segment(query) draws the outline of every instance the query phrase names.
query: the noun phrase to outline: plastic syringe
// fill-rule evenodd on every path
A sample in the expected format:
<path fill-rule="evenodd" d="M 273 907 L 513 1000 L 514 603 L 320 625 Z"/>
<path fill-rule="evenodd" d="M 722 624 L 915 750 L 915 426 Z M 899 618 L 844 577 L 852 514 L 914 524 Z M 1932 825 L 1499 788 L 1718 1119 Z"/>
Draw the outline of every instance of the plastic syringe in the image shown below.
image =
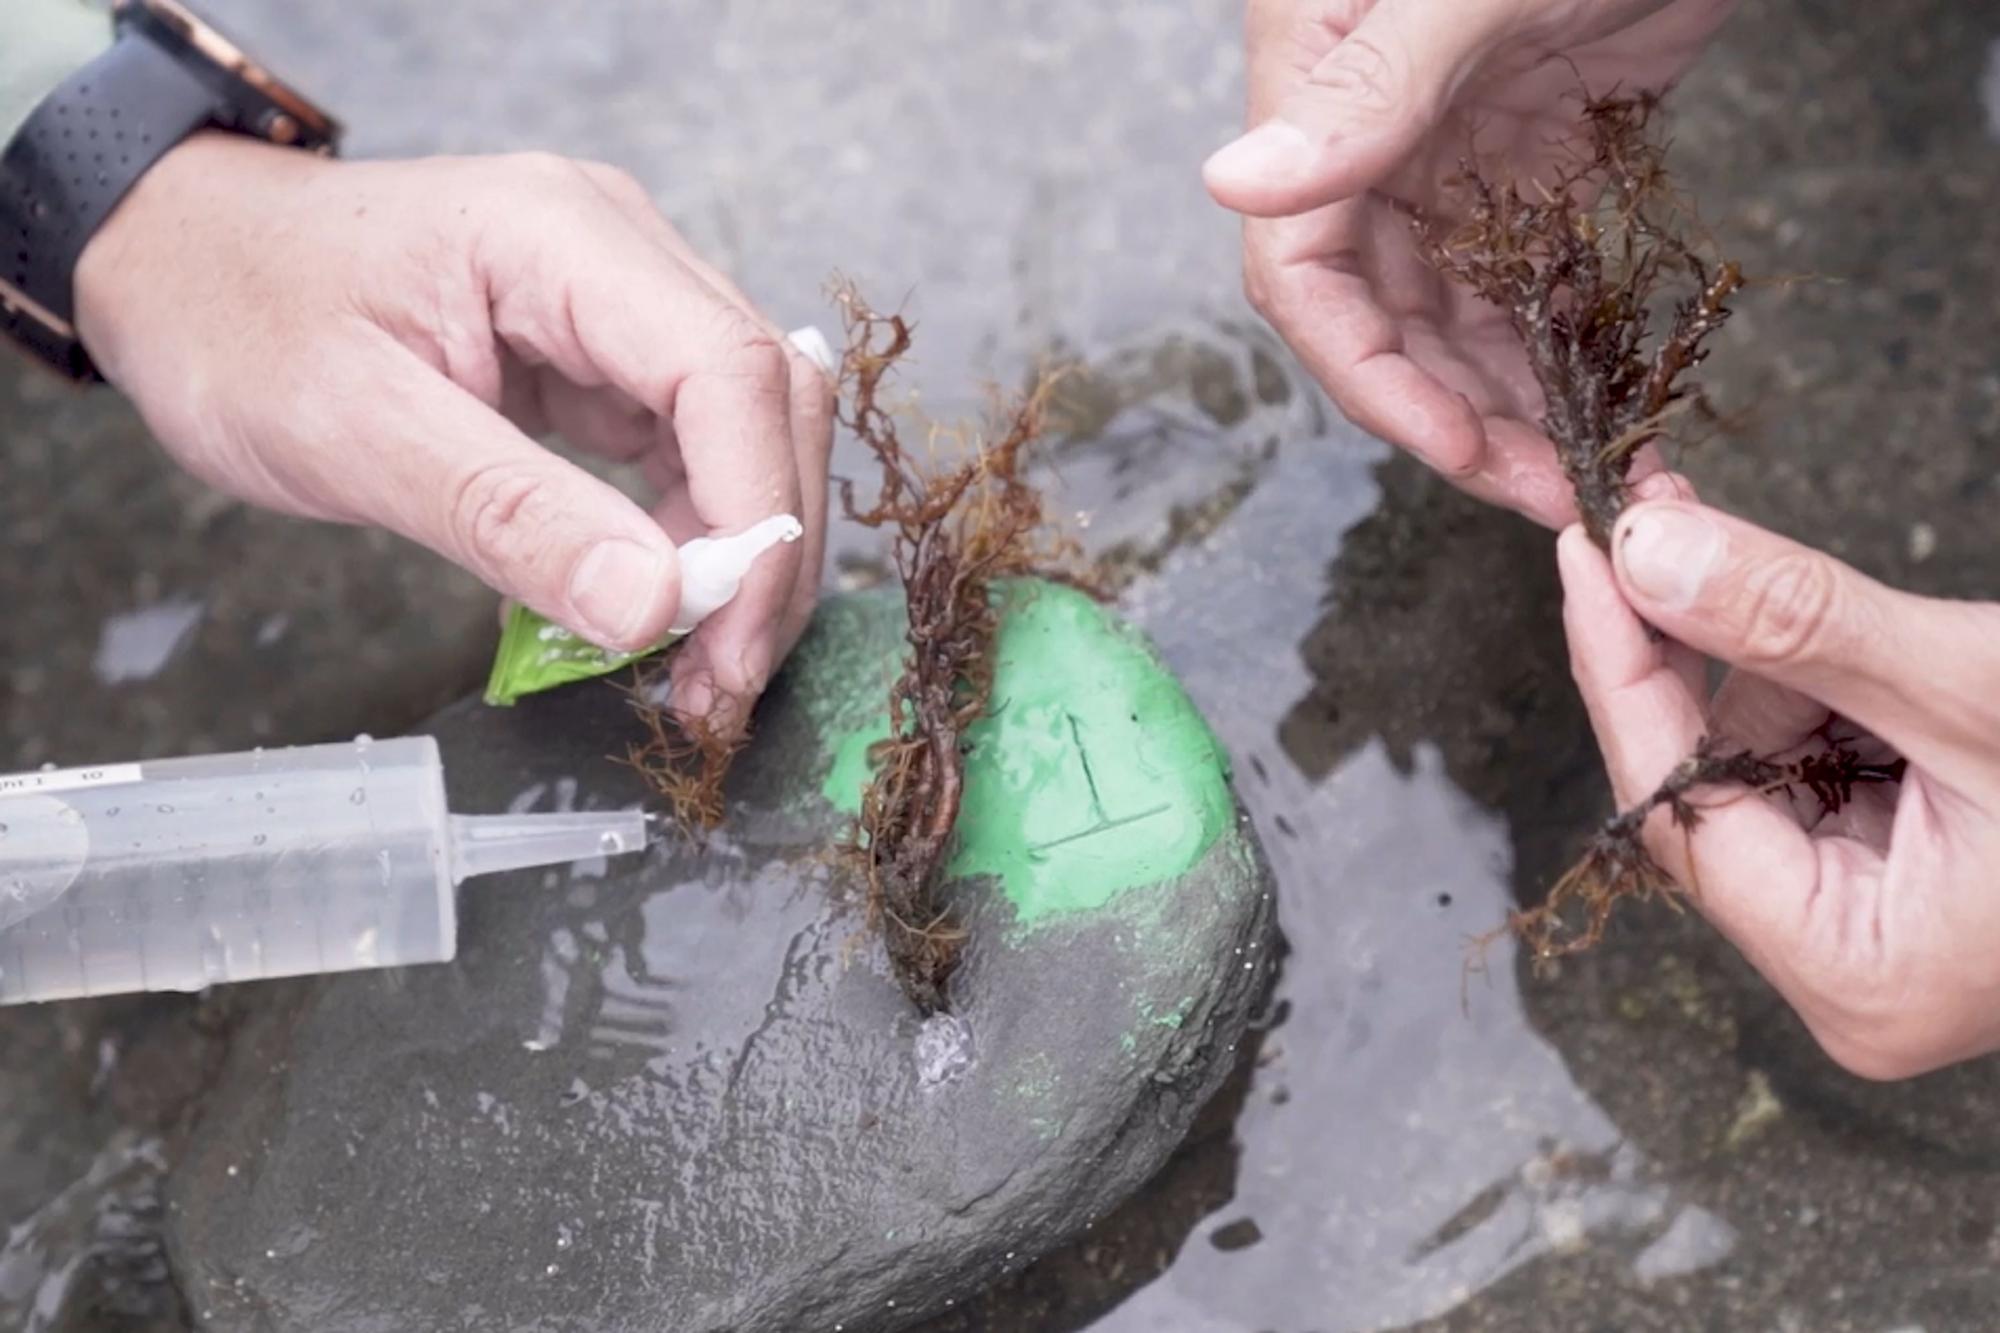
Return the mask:
<path fill-rule="evenodd" d="M 467 816 L 448 813 L 438 744 L 428 736 L 375 741 L 362 737 L 353 742 L 0 776 L 0 1005 L 142 991 L 194 991 L 215 983 L 452 960 L 456 951 L 456 886 L 468 876 L 640 851 L 648 844 L 645 815 L 635 810 Z"/>

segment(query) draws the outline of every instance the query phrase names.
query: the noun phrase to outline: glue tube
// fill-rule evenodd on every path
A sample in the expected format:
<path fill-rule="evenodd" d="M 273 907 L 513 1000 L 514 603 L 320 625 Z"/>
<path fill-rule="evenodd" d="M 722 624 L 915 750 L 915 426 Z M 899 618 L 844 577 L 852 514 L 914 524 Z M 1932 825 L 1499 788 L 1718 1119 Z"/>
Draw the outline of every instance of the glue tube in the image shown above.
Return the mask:
<path fill-rule="evenodd" d="M 763 521 L 744 532 L 729 537 L 693 539 L 679 547 L 682 582 L 682 604 L 666 639 L 646 649 L 628 653 L 602 648 L 518 604 L 509 608 L 484 697 L 489 705 L 510 706 L 523 697 L 573 682 L 604 676 L 672 644 L 733 598 L 745 574 L 758 556 L 778 543 L 796 541 L 804 532 L 796 516 L 780 515 Z M 831 379 L 838 377 L 839 360 L 824 335 L 815 327 L 804 327 L 787 334 L 787 341 Z"/>
<path fill-rule="evenodd" d="M 604 649 L 518 604 L 509 608 L 484 697 L 489 705 L 510 706 L 524 696 L 576 681 L 603 676 L 674 643 L 733 598 L 755 560 L 773 546 L 798 540 L 804 529 L 796 517 L 780 514 L 731 537 L 694 539 L 679 547 L 682 587 L 680 608 L 666 638 L 644 651 L 627 653 Z"/>

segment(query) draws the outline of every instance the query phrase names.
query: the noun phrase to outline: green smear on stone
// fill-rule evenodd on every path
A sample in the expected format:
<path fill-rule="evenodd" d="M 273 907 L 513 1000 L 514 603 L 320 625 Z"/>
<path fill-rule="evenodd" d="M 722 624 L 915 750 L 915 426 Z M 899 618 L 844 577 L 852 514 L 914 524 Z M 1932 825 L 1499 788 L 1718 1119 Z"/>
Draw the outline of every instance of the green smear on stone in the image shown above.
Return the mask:
<path fill-rule="evenodd" d="M 1187 873 L 1230 825 L 1234 812 L 1225 755 L 1195 707 L 1140 634 L 1083 594 L 1055 584 L 1010 584 L 996 650 L 995 686 L 990 714 L 971 730 L 966 785 L 951 876 L 996 876 L 1023 927 L 1102 907 L 1127 890 L 1166 882 Z M 889 733 L 885 715 L 839 741 L 823 793 L 835 807 L 856 815 L 869 774 L 866 751 Z"/>

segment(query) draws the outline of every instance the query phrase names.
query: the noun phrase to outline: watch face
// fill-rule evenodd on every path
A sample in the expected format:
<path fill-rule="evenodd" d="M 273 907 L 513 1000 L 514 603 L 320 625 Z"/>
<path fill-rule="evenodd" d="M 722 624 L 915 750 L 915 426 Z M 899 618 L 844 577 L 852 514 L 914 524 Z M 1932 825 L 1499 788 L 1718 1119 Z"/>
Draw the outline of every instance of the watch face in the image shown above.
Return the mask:
<path fill-rule="evenodd" d="M 238 127 L 285 145 L 298 144 L 331 149 L 340 135 L 340 125 L 310 100 L 271 74 L 219 29 L 175 0 L 114 0 L 113 17 L 118 30 L 135 29 L 169 49 L 187 53 L 240 81 L 267 103 Z"/>

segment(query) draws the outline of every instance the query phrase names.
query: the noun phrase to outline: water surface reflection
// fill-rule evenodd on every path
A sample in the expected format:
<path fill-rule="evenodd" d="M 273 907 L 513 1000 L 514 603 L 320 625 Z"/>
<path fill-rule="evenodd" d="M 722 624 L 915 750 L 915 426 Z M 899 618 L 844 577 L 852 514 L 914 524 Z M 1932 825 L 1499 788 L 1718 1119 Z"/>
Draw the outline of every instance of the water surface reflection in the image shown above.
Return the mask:
<path fill-rule="evenodd" d="M 1237 1123 L 1235 1198 L 1201 1222 L 1168 1271 L 1091 1327 L 1104 1330 L 1374 1329 L 1436 1316 L 1531 1258 L 1613 1233 L 1641 1246 L 1664 1236 L 1655 1269 L 1681 1269 L 1727 1252 L 1727 1227 L 1697 1211 L 1684 1213 L 1601 1109 L 1573 1083 L 1558 1052 L 1533 1028 L 1520 1000 L 1507 941 L 1490 946 L 1485 973 L 1464 987 L 1468 940 L 1505 916 L 1515 855 L 1507 822 L 1458 789 L 1437 746 L 1417 741 L 1401 756 L 1372 734 L 1332 765 L 1286 741 L 1299 703 L 1321 688 L 1300 653 L 1330 601 L 1324 583 L 1345 536 L 1379 501 L 1376 446 L 1328 441 L 1292 443 L 1212 540 L 1169 557 L 1157 578 L 1133 590 L 1130 603 L 1230 747 L 1239 783 L 1279 878 L 1282 923 L 1291 948 L 1279 994 L 1283 1022 L 1267 1039 Z"/>

